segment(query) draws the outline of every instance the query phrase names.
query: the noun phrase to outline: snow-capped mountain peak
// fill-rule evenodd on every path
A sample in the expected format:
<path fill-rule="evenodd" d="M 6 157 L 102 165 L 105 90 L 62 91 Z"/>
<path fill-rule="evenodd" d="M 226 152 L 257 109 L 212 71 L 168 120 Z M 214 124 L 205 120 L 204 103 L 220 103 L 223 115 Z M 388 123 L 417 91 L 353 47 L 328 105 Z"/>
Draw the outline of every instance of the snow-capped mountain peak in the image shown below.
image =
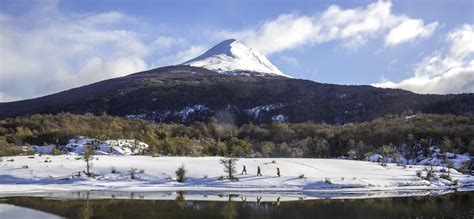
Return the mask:
<path fill-rule="evenodd" d="M 202 67 L 225 74 L 236 74 L 248 72 L 254 72 L 289 77 L 283 73 L 275 66 L 262 54 L 244 45 L 240 42 L 234 39 L 230 39 L 222 42 L 213 47 L 209 50 L 201 55 L 182 64 L 198 67 Z"/>

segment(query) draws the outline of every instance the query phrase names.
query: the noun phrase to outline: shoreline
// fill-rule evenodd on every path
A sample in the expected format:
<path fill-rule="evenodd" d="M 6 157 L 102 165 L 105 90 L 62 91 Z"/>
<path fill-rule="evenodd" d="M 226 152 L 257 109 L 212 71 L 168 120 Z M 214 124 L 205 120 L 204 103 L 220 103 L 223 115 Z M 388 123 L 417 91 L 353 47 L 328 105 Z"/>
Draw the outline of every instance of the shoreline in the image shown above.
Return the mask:
<path fill-rule="evenodd" d="M 254 170 L 258 166 L 262 167 L 263 176 L 245 175 L 238 175 L 239 181 L 218 180 L 224 173 L 219 163 L 220 157 L 160 157 L 138 156 L 121 156 L 99 155 L 94 157 L 92 171 L 99 175 L 95 178 L 83 176 L 74 179 L 73 174 L 83 170 L 86 164 L 75 155 L 43 156 L 30 156 L 4 157 L 0 165 L 0 197 L 42 194 L 49 193 L 73 193 L 77 192 L 108 193 L 140 193 L 145 194 L 182 192 L 206 194 L 211 193 L 236 194 L 247 193 L 293 193 L 305 198 L 342 198 L 347 197 L 358 198 L 432 195 L 456 192 L 474 191 L 474 177 L 453 171 L 450 174 L 451 180 L 439 179 L 428 181 L 416 176 L 417 171 L 423 170 L 426 166 L 417 166 L 403 167 L 388 163 L 385 167 L 373 162 L 335 159 L 291 158 L 239 158 L 237 166 L 246 165 L 249 172 Z M 178 183 L 173 178 L 174 171 L 183 163 L 188 171 L 185 183 Z M 132 167 L 144 171 L 131 180 L 128 171 Z M 266 175 L 276 167 L 282 168 L 282 177 Z M 435 174 L 442 174 L 442 167 L 434 167 Z M 116 174 L 110 172 L 111 167 L 118 169 Z M 10 159 L 15 161 L 6 162 Z"/>

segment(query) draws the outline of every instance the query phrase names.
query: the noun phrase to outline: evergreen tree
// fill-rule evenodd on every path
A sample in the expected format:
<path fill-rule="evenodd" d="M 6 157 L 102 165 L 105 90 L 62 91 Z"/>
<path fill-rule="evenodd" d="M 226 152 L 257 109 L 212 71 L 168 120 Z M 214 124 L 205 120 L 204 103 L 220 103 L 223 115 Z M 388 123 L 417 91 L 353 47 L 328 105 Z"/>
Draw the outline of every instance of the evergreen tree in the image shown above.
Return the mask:
<path fill-rule="evenodd" d="M 238 179 L 234 176 L 237 174 L 236 163 L 239 160 L 231 157 L 227 157 L 229 158 L 224 158 L 220 160 L 220 161 L 224 168 L 224 172 L 227 174 L 227 178 L 233 181 L 237 181 Z"/>

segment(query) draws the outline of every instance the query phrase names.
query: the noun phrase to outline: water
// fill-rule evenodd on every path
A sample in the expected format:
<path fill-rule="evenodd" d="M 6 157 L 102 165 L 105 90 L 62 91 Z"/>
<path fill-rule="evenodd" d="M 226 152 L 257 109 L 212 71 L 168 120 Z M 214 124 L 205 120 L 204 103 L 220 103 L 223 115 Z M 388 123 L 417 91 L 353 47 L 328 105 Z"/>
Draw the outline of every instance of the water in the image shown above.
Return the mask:
<path fill-rule="evenodd" d="M 43 212 L 27 208 L 6 204 L 0 204 L 0 218 L 10 218 L 21 219 L 26 218 L 24 219 L 31 218 L 54 219 L 59 218 L 61 218 L 59 216 L 48 213 Z"/>
<path fill-rule="evenodd" d="M 54 215 L 71 218 L 207 218 L 257 218 L 261 219 L 274 218 L 296 219 L 301 218 L 474 218 L 474 192 L 460 192 L 436 196 L 385 198 L 357 199 L 333 199 L 303 200 L 289 194 L 253 194 L 249 195 L 221 194 L 203 194 L 178 192 L 154 194 L 150 200 L 140 194 L 134 193 L 115 193 L 111 195 L 101 192 L 84 192 L 82 193 L 44 194 L 39 197 L 11 197 L 0 199 L 0 218 L 21 218 L 21 214 L 25 218 L 50 218 Z M 10 207 L 10 211 L 3 211 Z"/>

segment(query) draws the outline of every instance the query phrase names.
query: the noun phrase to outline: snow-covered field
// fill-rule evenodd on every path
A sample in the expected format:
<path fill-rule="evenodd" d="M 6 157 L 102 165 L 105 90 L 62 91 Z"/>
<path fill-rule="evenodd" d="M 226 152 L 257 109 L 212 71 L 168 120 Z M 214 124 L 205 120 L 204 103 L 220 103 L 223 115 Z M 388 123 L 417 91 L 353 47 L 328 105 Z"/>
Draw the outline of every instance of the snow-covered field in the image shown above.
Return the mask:
<path fill-rule="evenodd" d="M 474 176 L 464 175 L 452 169 L 450 173 L 451 180 L 445 180 L 435 176 L 431 181 L 424 180 L 417 176 L 416 172 L 427 167 L 424 166 L 398 166 L 394 164 L 389 164 L 385 167 L 373 162 L 332 159 L 255 158 L 242 158 L 237 161 L 238 176 L 239 180 L 235 182 L 217 179 L 225 174 L 219 161 L 221 157 L 164 157 L 100 155 L 94 157 L 92 171 L 98 176 L 92 177 L 86 177 L 83 173 L 78 178 L 77 173 L 85 170 L 85 162 L 75 155 L 44 156 L 28 156 L 3 157 L 0 163 L 0 196 L 25 195 L 32 195 L 36 193 L 82 191 L 131 192 L 162 192 L 166 191 L 215 192 L 253 193 L 260 192 L 303 192 L 309 197 L 318 197 L 310 194 L 334 194 L 330 197 L 342 197 L 346 194 L 360 198 L 377 196 L 377 197 L 439 194 L 454 190 L 470 191 L 474 190 Z M 175 182 L 175 170 L 183 164 L 187 171 L 185 183 Z M 243 165 L 247 166 L 248 175 L 239 175 Z M 131 179 L 130 168 L 136 168 L 135 179 Z M 441 174 L 442 167 L 434 167 L 435 175 Z M 257 166 L 261 167 L 263 176 L 256 176 Z M 276 167 L 281 169 L 281 178 L 276 175 Z M 116 169 L 116 173 L 112 173 L 112 168 Z"/>

